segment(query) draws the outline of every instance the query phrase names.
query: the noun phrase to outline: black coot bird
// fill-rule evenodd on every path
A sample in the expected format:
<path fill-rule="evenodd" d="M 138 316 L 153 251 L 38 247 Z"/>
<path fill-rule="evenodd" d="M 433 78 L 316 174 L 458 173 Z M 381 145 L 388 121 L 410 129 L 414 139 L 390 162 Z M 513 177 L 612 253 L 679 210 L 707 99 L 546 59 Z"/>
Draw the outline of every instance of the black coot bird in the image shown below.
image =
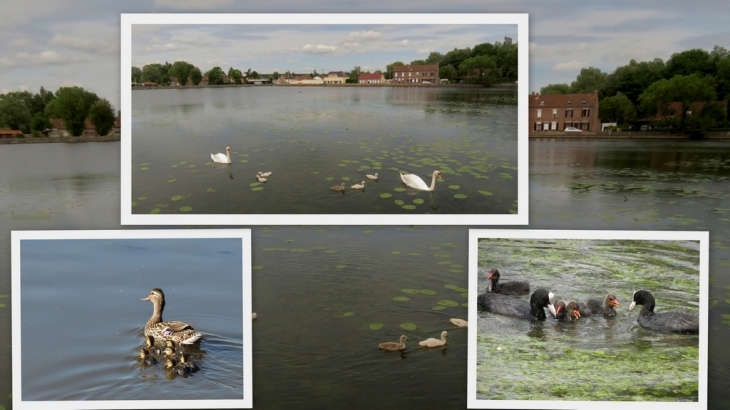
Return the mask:
<path fill-rule="evenodd" d="M 543 308 L 548 307 L 551 313 L 555 316 L 555 309 L 552 304 L 553 294 L 545 289 L 537 289 L 531 296 L 529 304 L 521 300 L 498 294 L 488 292 L 478 296 L 478 306 L 487 311 L 502 315 L 516 317 L 528 320 L 543 320 L 547 319 Z"/>
<path fill-rule="evenodd" d="M 487 292 L 501 293 L 507 295 L 524 295 L 529 294 L 530 288 L 529 283 L 522 281 L 514 281 L 499 283 L 500 273 L 498 269 L 491 269 L 488 276 L 489 283 L 487 287 Z"/>
<path fill-rule="evenodd" d="M 579 305 L 581 316 L 590 316 L 594 314 L 600 314 L 609 317 L 616 316 L 616 312 L 613 308 L 619 306 L 619 303 L 616 297 L 612 294 L 607 294 L 603 302 L 596 299 L 590 299 L 585 303 L 579 302 Z"/>
<path fill-rule="evenodd" d="M 566 305 L 564 301 L 559 301 L 555 306 L 555 312 L 554 317 L 559 320 L 568 322 L 578 320 L 581 316 L 581 310 L 576 302 L 571 302 Z"/>
<path fill-rule="evenodd" d="M 630 311 L 637 305 L 643 305 L 638 318 L 638 323 L 643 327 L 654 330 L 679 333 L 699 333 L 699 322 L 698 317 L 679 312 L 666 312 L 654 313 L 655 301 L 653 295 L 648 291 L 644 290 L 640 290 L 633 293 L 633 300 L 629 308 Z"/>

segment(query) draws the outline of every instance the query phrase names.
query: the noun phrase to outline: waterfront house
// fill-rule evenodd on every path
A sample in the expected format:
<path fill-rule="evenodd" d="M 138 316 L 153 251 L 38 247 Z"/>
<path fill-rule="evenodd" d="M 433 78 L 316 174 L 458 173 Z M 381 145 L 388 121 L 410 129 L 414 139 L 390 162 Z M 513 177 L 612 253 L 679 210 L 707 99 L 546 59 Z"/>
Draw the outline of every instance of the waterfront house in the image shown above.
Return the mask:
<path fill-rule="evenodd" d="M 327 74 L 323 79 L 323 84 L 334 84 L 341 85 L 346 83 L 347 77 L 344 72 L 340 71 L 332 71 Z"/>
<path fill-rule="evenodd" d="M 63 137 L 68 137 L 69 133 L 66 127 L 65 123 L 63 119 L 50 119 L 52 126 L 47 136 L 54 138 Z"/>
<path fill-rule="evenodd" d="M 170 86 L 180 86 L 180 84 L 177 77 L 170 77 Z"/>
<path fill-rule="evenodd" d="M 360 73 L 358 77 L 358 84 L 382 84 L 386 82 L 382 73 Z"/>
<path fill-rule="evenodd" d="M 536 93 L 529 96 L 529 116 L 530 132 L 543 131 L 563 131 L 567 127 L 574 127 L 583 131 L 600 131 L 600 121 L 598 117 L 599 104 L 597 90 L 593 93 L 587 94 L 559 94 L 543 95 Z"/>
<path fill-rule="evenodd" d="M 405 65 L 393 67 L 392 83 L 422 83 L 426 82 L 431 83 L 440 83 L 439 72 L 439 68 L 438 64 L 432 64 L 428 65 Z"/>
<path fill-rule="evenodd" d="M 23 134 L 21 130 L 0 129 L 0 138 L 12 138 L 16 135 L 19 134 Z"/>

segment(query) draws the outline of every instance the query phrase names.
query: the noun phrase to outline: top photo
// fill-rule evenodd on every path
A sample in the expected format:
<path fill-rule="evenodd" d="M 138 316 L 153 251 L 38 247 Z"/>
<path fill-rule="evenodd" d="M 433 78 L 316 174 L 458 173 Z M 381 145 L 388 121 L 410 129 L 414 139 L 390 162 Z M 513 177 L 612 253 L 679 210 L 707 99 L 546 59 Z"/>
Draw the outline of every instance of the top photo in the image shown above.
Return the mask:
<path fill-rule="evenodd" d="M 121 224 L 164 225 L 409 225 L 524 225 L 528 223 L 528 14 L 121 14 L 121 98 L 122 114 L 121 193 Z"/>

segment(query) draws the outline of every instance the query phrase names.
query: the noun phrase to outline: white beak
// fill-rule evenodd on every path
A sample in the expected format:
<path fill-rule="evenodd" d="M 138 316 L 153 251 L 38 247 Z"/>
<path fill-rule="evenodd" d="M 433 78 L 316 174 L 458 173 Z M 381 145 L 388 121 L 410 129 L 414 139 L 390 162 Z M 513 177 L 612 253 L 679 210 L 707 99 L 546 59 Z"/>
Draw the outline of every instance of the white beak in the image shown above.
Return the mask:
<path fill-rule="evenodd" d="M 630 311 L 636 306 L 636 302 L 632 301 L 632 302 L 629 307 L 629 311 Z"/>

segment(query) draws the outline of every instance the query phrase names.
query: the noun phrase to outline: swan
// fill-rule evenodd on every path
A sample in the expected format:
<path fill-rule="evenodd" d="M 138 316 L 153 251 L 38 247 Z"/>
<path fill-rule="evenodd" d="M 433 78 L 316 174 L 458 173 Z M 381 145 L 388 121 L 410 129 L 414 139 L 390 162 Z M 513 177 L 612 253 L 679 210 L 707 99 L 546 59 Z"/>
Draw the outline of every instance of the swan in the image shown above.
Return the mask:
<path fill-rule="evenodd" d="M 345 185 L 344 181 L 341 185 L 337 186 L 335 186 L 331 187 L 332 190 L 337 191 L 344 191 L 345 189 Z"/>
<path fill-rule="evenodd" d="M 449 321 L 453 324 L 459 327 L 468 327 L 468 322 L 465 320 L 454 318 L 453 318 Z"/>
<path fill-rule="evenodd" d="M 267 180 L 268 179 L 264 178 L 257 174 L 256 177 L 259 182 L 266 182 Z"/>
<path fill-rule="evenodd" d="M 423 347 L 437 347 L 444 346 L 446 343 L 446 339 L 448 336 L 447 331 L 442 331 L 441 335 L 441 339 L 430 338 L 419 342 L 419 345 Z"/>
<path fill-rule="evenodd" d="M 258 313 L 254 312 L 252 314 L 252 320 L 255 320 L 257 318 L 257 314 Z"/>
<path fill-rule="evenodd" d="M 397 351 L 406 349 L 405 342 L 409 340 L 406 335 L 401 335 L 399 341 L 400 342 L 385 342 L 378 345 L 380 349 L 388 351 Z"/>
<path fill-rule="evenodd" d="M 372 180 L 377 180 L 378 178 L 378 173 L 376 173 L 373 175 L 367 174 L 366 177 Z"/>
<path fill-rule="evenodd" d="M 264 173 L 263 172 L 259 172 L 258 175 L 260 175 L 262 177 L 268 177 L 272 175 L 272 172 L 268 172 Z"/>
<path fill-rule="evenodd" d="M 442 178 L 440 171 L 436 170 L 433 173 L 432 183 L 430 187 L 418 176 L 414 174 L 400 174 L 402 181 L 408 186 L 419 190 L 430 191 L 434 191 L 435 187 L 436 178 Z"/>
<path fill-rule="evenodd" d="M 351 186 L 351 189 L 364 189 L 364 185 L 365 181 L 362 181 L 361 184 L 356 184 Z"/>
<path fill-rule="evenodd" d="M 217 154 L 212 154 L 211 152 L 211 158 L 213 162 L 230 164 L 231 163 L 230 152 L 230 148 L 226 146 L 226 154 L 219 153 Z"/>

